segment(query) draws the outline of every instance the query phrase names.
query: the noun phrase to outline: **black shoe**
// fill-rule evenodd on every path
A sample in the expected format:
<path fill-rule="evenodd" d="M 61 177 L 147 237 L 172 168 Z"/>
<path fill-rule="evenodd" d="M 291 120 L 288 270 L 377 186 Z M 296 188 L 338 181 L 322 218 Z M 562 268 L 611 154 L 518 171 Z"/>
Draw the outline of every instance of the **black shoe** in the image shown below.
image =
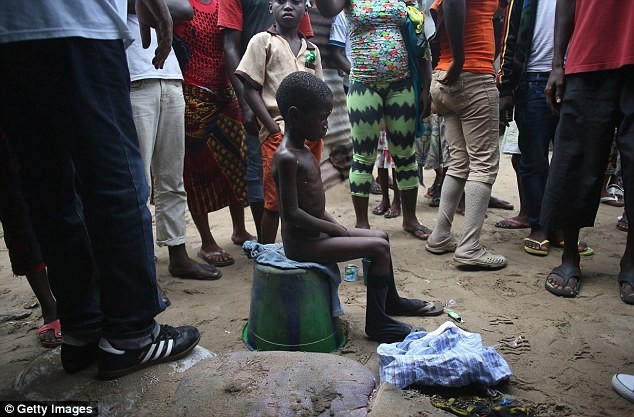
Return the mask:
<path fill-rule="evenodd" d="M 61 348 L 61 359 L 63 368 L 67 374 L 72 374 L 84 370 L 97 362 L 98 341 L 94 341 L 82 346 L 78 346 L 62 343 Z"/>
<path fill-rule="evenodd" d="M 199 342 L 200 336 L 198 329 L 192 326 L 181 326 L 176 328 L 166 325 L 160 325 L 160 332 L 154 340 L 143 348 L 122 350 L 115 347 L 103 337 L 99 343 L 98 356 L 98 364 L 99 376 L 103 378 L 115 378 L 123 376 L 152 365 L 176 360 L 187 356 Z"/>
<path fill-rule="evenodd" d="M 166 308 L 170 306 L 171 305 L 171 301 L 168 297 L 165 291 L 159 286 L 159 295 L 162 300 L 164 303 Z"/>

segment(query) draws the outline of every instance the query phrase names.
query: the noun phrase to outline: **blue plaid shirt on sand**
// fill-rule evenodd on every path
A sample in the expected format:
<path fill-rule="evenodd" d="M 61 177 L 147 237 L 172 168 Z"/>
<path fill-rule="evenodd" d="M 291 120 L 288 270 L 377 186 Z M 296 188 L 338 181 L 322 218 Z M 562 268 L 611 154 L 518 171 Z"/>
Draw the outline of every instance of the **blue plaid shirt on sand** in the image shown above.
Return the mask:
<path fill-rule="evenodd" d="M 377 349 L 379 360 L 380 381 L 390 383 L 402 389 L 414 383 L 431 386 L 459 387 L 477 383 L 487 386 L 493 386 L 510 377 L 512 373 L 506 361 L 491 347 L 485 347 L 479 334 L 466 332 L 451 322 L 446 322 L 433 332 L 415 332 L 410 334 L 401 342 L 389 344 L 380 344 Z"/>

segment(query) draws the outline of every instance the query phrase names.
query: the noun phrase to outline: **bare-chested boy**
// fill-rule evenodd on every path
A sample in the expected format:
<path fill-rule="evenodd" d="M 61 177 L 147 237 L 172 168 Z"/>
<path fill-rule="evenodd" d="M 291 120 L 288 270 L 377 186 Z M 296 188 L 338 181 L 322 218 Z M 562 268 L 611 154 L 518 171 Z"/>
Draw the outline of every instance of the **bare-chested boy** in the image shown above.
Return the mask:
<path fill-rule="evenodd" d="M 325 210 L 325 196 L 318 163 L 303 141 L 317 141 L 325 136 L 328 126 L 327 120 L 332 110 L 333 102 L 332 92 L 324 82 L 307 72 L 296 72 L 289 75 L 282 81 L 276 94 L 279 109 L 285 121 L 286 128 L 282 142 L 274 154 L 272 166 L 272 174 L 277 186 L 282 228 L 282 238 L 286 256 L 290 259 L 302 262 L 309 261 L 323 263 L 341 262 L 365 257 L 371 260 L 368 276 L 367 306 L 365 331 L 369 338 L 382 343 L 390 343 L 403 340 L 414 329 L 411 325 L 394 320 L 390 315 L 416 316 L 430 316 L 442 314 L 443 309 L 440 304 L 399 297 L 395 286 L 388 237 L 384 231 L 351 228 L 347 228 L 337 223 Z"/>

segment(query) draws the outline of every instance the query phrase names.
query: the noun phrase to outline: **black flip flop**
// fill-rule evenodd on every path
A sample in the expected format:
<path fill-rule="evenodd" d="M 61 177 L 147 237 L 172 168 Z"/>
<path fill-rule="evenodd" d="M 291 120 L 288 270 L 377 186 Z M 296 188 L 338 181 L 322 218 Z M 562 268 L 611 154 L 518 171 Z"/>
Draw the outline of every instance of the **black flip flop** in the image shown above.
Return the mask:
<path fill-rule="evenodd" d="M 576 297 L 578 295 L 581 285 L 582 274 L 580 268 L 576 267 L 570 267 L 561 265 L 552 269 L 548 276 L 552 275 L 556 275 L 564 280 L 563 288 L 556 288 L 549 282 L 548 277 L 546 278 L 545 285 L 546 290 L 555 295 L 570 298 Z M 565 289 L 568 288 L 568 282 L 573 278 L 577 278 L 577 285 L 571 291 Z"/>
<path fill-rule="evenodd" d="M 621 283 L 629 283 L 634 288 L 634 270 L 627 273 L 621 271 L 618 276 L 619 288 L 620 296 L 623 302 L 634 305 L 634 293 L 628 295 L 623 292 L 621 288 Z"/>

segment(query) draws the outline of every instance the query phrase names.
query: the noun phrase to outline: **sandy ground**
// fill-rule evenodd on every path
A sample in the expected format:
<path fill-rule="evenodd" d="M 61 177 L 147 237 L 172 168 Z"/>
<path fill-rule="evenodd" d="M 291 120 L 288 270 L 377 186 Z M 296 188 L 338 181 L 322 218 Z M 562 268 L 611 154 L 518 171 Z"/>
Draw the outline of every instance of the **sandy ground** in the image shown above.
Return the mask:
<path fill-rule="evenodd" d="M 495 272 L 463 272 L 454 266 L 450 255 L 431 255 L 424 250 L 424 244 L 401 230 L 401 218 L 391 219 L 371 215 L 372 227 L 385 229 L 390 235 L 398 290 L 405 296 L 437 300 L 448 304 L 465 319 L 464 329 L 481 334 L 485 344 L 495 346 L 508 362 L 514 374 L 502 390 L 537 404 L 543 415 L 572 416 L 632 416 L 633 406 L 611 389 L 610 380 L 615 372 L 634 372 L 633 356 L 634 307 L 626 305 L 619 299 L 616 278 L 626 235 L 614 226 L 622 209 L 601 205 L 595 228 L 582 231 L 582 235 L 595 251 L 595 255 L 581 259 L 584 277 L 581 294 L 575 299 L 560 299 L 544 291 L 545 274 L 560 261 L 561 249 L 552 249 L 548 257 L 531 256 L 521 249 L 526 230 L 504 230 L 493 227 L 495 222 L 516 212 L 489 209 L 481 240 L 493 251 L 509 257 L 509 267 Z M 236 258 L 236 264 L 223 268 L 223 279 L 213 282 L 188 281 L 172 278 L 167 271 L 167 248 L 157 248 L 159 280 L 173 303 L 158 319 L 169 324 L 194 324 L 202 331 L 201 345 L 216 353 L 223 353 L 247 350 L 241 339 L 241 332 L 249 316 L 252 261 L 243 256 L 240 248 L 231 244 L 229 213 L 227 209 L 210 215 L 210 222 L 217 240 Z M 6 386 L 28 362 L 44 351 L 36 339 L 35 330 L 41 323 L 40 311 L 25 279 L 13 277 L 3 240 L 0 244 L 0 348 L 0 387 Z M 343 319 L 350 328 L 348 343 L 338 354 L 359 361 L 378 376 L 376 345 L 364 337 L 365 287 L 360 281 L 342 284 L 339 294 L 347 312 Z M 327 190 L 327 208 L 342 224 L 352 226 L 354 221 L 347 182 Z M 507 156 L 501 159 L 501 170 L 493 193 L 518 205 L 515 177 Z M 437 210 L 429 206 L 420 188 L 417 213 L 424 224 L 433 227 Z M 448 319 L 444 315 L 433 318 L 406 318 L 407 322 L 433 330 Z M 188 218 L 189 253 L 193 257 L 200 242 L 193 224 Z M 457 215 L 455 229 L 460 230 L 462 217 Z M 17 319 L 10 315 L 30 313 L 28 317 Z M 426 173 L 426 183 L 432 183 L 433 173 Z M 371 196 L 371 207 L 379 202 L 378 196 Z M 254 233 L 253 223 L 248 221 L 249 230 Z"/>

